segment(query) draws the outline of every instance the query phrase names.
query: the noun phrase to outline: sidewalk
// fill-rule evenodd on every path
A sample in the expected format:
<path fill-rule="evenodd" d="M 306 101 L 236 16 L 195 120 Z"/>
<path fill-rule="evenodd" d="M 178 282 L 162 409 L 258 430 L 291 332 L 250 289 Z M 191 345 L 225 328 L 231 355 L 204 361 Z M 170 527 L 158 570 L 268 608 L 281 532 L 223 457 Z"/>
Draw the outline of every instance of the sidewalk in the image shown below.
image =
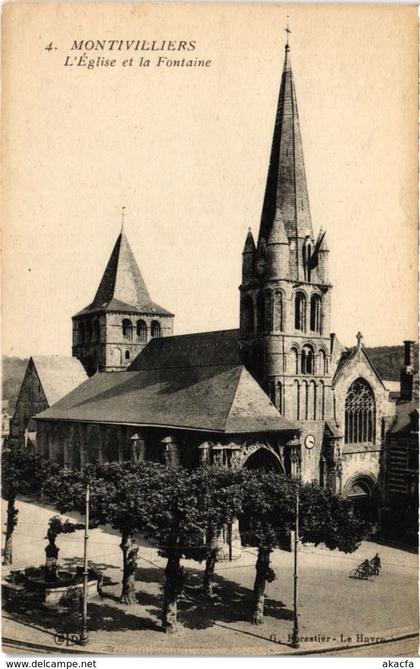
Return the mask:
<path fill-rule="evenodd" d="M 21 650 L 27 653 L 34 652 L 45 654 L 70 654 L 131 656 L 154 655 L 222 655 L 250 655 L 254 654 L 259 656 L 318 655 L 326 652 L 341 651 L 345 649 L 377 646 L 383 642 L 418 637 L 416 630 L 405 628 L 400 629 L 385 638 L 381 638 L 379 632 L 375 636 L 382 641 L 367 643 L 362 643 L 355 640 L 345 642 L 336 639 L 324 644 L 302 641 L 298 650 L 261 636 L 258 642 L 254 645 L 250 645 L 228 649 L 217 647 L 188 647 L 173 638 L 171 643 L 147 647 L 136 645 L 129 645 L 121 639 L 117 639 L 117 632 L 110 635 L 116 639 L 111 641 L 108 636 L 95 634 L 92 641 L 92 633 L 88 644 L 84 647 L 78 646 L 72 635 L 54 635 L 53 633 L 23 624 L 4 616 L 3 621 L 3 645 L 13 648 L 17 655 Z M 232 629 L 233 634 L 240 635 Z"/>

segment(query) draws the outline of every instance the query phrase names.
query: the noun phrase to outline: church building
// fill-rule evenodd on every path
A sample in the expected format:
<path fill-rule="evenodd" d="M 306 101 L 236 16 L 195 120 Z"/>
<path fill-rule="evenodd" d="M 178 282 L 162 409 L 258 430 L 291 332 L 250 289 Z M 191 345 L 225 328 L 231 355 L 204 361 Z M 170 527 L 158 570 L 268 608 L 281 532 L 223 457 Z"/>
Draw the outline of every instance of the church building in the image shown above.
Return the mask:
<path fill-rule="evenodd" d="M 91 378 L 52 407 L 37 416 L 38 430 L 37 442 L 41 451 L 72 467 L 97 459 L 152 458 L 193 466 L 199 462 L 222 462 L 231 466 L 269 467 L 306 481 L 316 481 L 338 493 L 365 502 L 377 499 L 382 488 L 384 439 L 395 410 L 382 379 L 367 355 L 360 332 L 354 347 L 346 349 L 331 331 L 330 314 L 333 289 L 328 272 L 330 249 L 320 220 L 318 233 L 314 232 L 311 216 L 296 95 L 290 57 L 290 46 L 286 45 L 258 238 L 249 231 L 244 244 L 239 304 L 239 329 L 172 337 L 173 314 L 152 302 L 124 232 L 120 234 L 93 302 L 73 317 L 73 355 L 80 359 Z"/>

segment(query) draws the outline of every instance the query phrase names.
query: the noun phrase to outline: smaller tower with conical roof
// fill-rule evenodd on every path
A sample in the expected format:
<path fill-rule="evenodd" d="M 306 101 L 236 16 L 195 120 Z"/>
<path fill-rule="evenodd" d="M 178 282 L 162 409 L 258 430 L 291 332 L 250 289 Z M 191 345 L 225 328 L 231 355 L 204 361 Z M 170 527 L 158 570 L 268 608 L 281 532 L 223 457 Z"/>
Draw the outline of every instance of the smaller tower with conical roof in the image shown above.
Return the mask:
<path fill-rule="evenodd" d="M 93 301 L 73 317 L 73 340 L 72 355 L 80 360 L 89 376 L 99 371 L 120 371 L 126 369 L 151 338 L 171 335 L 173 331 L 173 314 L 152 301 L 147 288 L 123 228 L 122 228 L 115 244 Z"/>

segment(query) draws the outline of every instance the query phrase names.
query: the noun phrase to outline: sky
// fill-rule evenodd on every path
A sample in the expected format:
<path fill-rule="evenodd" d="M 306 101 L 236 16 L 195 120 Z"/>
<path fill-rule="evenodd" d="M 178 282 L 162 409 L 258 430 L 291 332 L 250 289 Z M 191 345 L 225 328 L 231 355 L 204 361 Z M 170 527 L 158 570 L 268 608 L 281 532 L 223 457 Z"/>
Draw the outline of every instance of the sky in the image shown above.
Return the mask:
<path fill-rule="evenodd" d="M 322 227 L 327 231 L 332 284 L 332 329 L 344 344 L 353 345 L 359 329 L 367 346 L 398 344 L 417 335 L 417 8 L 393 5 L 283 5 L 65 4 L 41 4 L 10 5 L 3 10 L 3 201 L 2 346 L 4 355 L 71 354 L 71 316 L 92 301 L 121 225 L 121 206 L 126 206 L 125 230 L 153 300 L 175 314 L 175 334 L 238 327 L 242 247 L 249 227 L 257 237 L 284 52 L 285 25 L 291 25 L 291 58 L 296 88 L 314 235 Z M 66 59 L 83 53 L 71 49 L 74 40 L 192 40 L 196 45 L 194 52 L 135 53 L 132 67 L 121 63 L 132 54 L 117 53 L 117 67 L 65 67 Z M 157 56 L 211 59 L 208 68 L 156 67 Z M 112 54 L 91 51 L 88 58 L 111 58 Z M 151 67 L 138 66 L 140 55 L 151 58 Z"/>

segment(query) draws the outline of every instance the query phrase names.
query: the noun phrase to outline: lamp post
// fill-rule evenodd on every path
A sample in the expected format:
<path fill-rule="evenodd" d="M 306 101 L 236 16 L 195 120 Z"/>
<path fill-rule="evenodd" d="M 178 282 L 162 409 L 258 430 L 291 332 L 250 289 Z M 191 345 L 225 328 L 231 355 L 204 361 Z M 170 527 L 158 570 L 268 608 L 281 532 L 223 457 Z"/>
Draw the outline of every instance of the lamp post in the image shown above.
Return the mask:
<path fill-rule="evenodd" d="M 292 646 L 294 648 L 299 648 L 299 637 L 298 614 L 298 553 L 299 531 L 299 488 L 297 485 L 296 490 L 295 524 L 294 551 L 294 583 L 293 606 L 293 619 Z"/>
<path fill-rule="evenodd" d="M 88 567 L 88 554 L 87 550 L 88 546 L 88 541 L 89 533 L 88 535 L 89 523 L 89 485 L 87 485 L 86 490 L 85 522 L 84 547 L 83 593 L 82 606 L 82 628 L 79 643 L 82 645 L 87 645 L 88 641 L 87 620 L 87 613 Z"/>

